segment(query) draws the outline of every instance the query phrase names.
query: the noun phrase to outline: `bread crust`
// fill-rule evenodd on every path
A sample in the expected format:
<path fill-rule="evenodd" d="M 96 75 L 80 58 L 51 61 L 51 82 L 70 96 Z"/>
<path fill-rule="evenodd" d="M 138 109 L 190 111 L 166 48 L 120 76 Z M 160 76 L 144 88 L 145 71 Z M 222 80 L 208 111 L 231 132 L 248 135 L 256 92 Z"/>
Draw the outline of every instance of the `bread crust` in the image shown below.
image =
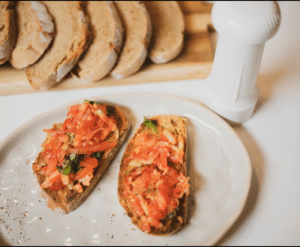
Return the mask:
<path fill-rule="evenodd" d="M 128 143 L 122 158 L 120 168 L 118 179 L 118 198 L 121 205 L 125 209 L 133 224 L 137 226 L 141 231 L 141 220 L 139 216 L 134 212 L 123 193 L 125 189 L 124 179 L 128 171 L 132 169 L 129 165 L 129 161 L 125 162 L 125 160 L 129 155 L 132 151 L 134 146 L 133 144 L 136 136 L 144 131 L 147 131 L 147 127 L 142 123 L 141 126 L 137 129 L 135 133 Z M 181 171 L 185 177 L 187 174 L 187 169 L 186 165 L 187 157 L 187 143 L 186 126 L 185 119 L 175 115 L 158 115 L 149 119 L 157 121 L 157 124 L 160 125 L 169 130 L 173 133 L 179 133 L 183 137 L 184 143 L 184 155 L 183 164 L 178 163 L 172 165 L 177 171 Z M 162 221 L 163 225 L 161 228 L 157 228 L 151 227 L 151 232 L 147 232 L 147 234 L 155 236 L 167 236 L 173 234 L 183 227 L 186 223 L 187 216 L 188 200 L 188 196 L 184 195 L 179 201 L 179 207 L 178 205 L 176 216 L 170 219 L 165 219 Z"/>
<path fill-rule="evenodd" d="M 107 106 L 111 106 L 115 107 L 115 112 L 113 115 L 116 120 L 117 126 L 119 130 L 119 135 L 118 144 L 113 148 L 109 150 L 104 152 L 103 156 L 98 162 L 98 166 L 95 170 L 89 186 L 83 186 L 83 192 L 79 193 L 75 190 L 70 190 L 67 186 L 60 190 L 56 191 L 51 191 L 45 187 L 44 189 L 40 188 L 41 196 L 45 199 L 47 206 L 57 213 L 63 214 L 67 214 L 73 211 L 81 205 L 96 186 L 104 172 L 117 154 L 125 139 L 127 135 L 130 128 L 130 124 L 127 118 L 121 109 L 117 106 L 109 104 L 104 104 Z M 46 177 L 34 171 L 36 177 L 39 185 L 43 183 Z M 41 164 L 42 160 L 41 156 L 42 152 L 40 152 L 37 157 L 33 165 Z M 61 128 L 62 124 L 54 124 L 52 129 L 56 130 Z M 45 142 L 50 138 L 50 134 L 47 135 Z"/>
<path fill-rule="evenodd" d="M 44 78 L 44 80 L 40 81 L 34 78 L 34 74 L 33 67 L 31 66 L 27 68 L 26 73 L 29 82 L 33 88 L 39 90 L 44 91 L 50 88 L 56 83 L 60 82 L 66 75 L 75 65 L 78 61 L 83 52 L 86 50 L 90 41 L 89 28 L 89 22 L 85 15 L 84 10 L 83 1 L 77 1 L 73 4 L 75 4 L 80 25 L 80 33 L 81 33 L 79 37 L 73 45 L 71 51 L 56 65 L 56 69 L 51 74 L 48 78 Z M 44 58 L 41 59 L 40 61 Z"/>
<path fill-rule="evenodd" d="M 157 64 L 166 63 L 174 59 L 179 55 L 182 50 L 184 41 L 184 32 L 185 28 L 184 17 L 179 5 L 176 1 L 144 1 L 145 4 L 151 18 L 153 26 L 153 33 L 150 47 L 149 48 L 149 57 L 151 61 Z"/>
<path fill-rule="evenodd" d="M 118 79 L 130 76 L 139 70 L 143 64 L 147 56 L 148 52 L 148 48 L 152 35 L 152 25 L 150 17 L 148 12 L 145 6 L 142 2 L 138 1 L 134 1 L 135 7 L 138 11 L 140 11 L 144 18 L 144 23 L 143 38 L 140 40 L 130 40 L 138 43 L 135 46 L 140 48 L 130 61 L 122 62 L 122 58 L 126 53 L 131 51 L 127 49 L 126 43 L 131 43 L 127 41 L 130 36 L 128 32 L 128 28 L 126 28 L 126 25 L 130 25 L 126 19 L 127 13 L 120 8 L 120 4 L 128 4 L 121 1 L 116 1 L 116 5 L 121 17 L 125 31 L 125 38 L 124 45 L 122 49 L 119 61 L 117 63 L 116 67 L 112 70 L 111 74 L 114 78 Z"/>
<path fill-rule="evenodd" d="M 91 43 L 86 52 L 81 58 L 77 64 L 72 72 L 72 76 L 77 79 L 84 83 L 90 83 L 98 81 L 108 74 L 116 63 L 123 43 L 123 28 L 121 20 L 118 14 L 114 4 L 112 1 L 105 1 L 103 2 L 98 2 L 99 6 L 96 7 L 105 7 L 99 4 L 105 5 L 107 11 L 107 15 L 110 15 L 114 26 L 113 35 L 112 39 L 108 39 L 105 43 L 105 47 L 95 47 L 94 40 L 91 41 Z M 102 23 L 97 23 L 94 19 L 95 17 L 91 11 L 89 11 L 89 17 L 92 25 L 94 25 L 96 30 L 98 24 L 99 25 L 101 32 L 107 35 L 111 35 L 110 33 L 108 34 L 108 30 L 104 30 L 105 28 Z M 99 50 L 102 49 L 106 52 L 107 47 L 108 45 L 109 53 L 97 58 L 97 54 L 95 49 Z M 88 67 L 81 62 L 87 63 L 87 59 L 91 61 Z M 87 1 L 87 9 L 90 10 L 88 6 L 92 4 L 91 1 Z M 90 53 L 91 48 L 94 52 Z M 97 31 L 93 30 L 92 34 Z M 94 39 L 95 35 L 91 38 Z M 95 8 L 94 11 L 98 11 Z M 102 36 L 99 38 L 103 38 Z"/>
<path fill-rule="evenodd" d="M 51 42 L 54 36 L 55 29 L 53 21 L 46 8 L 43 3 L 36 1 L 32 1 L 28 2 L 17 2 L 16 9 L 18 17 L 17 26 L 18 32 L 20 32 L 20 28 L 22 28 L 21 19 L 20 15 L 24 15 L 24 12 L 20 9 L 25 7 L 28 3 L 29 11 L 25 14 L 32 15 L 32 21 L 36 22 L 39 29 L 35 30 L 35 32 L 29 32 L 23 35 L 27 35 L 28 37 L 21 39 L 21 37 L 17 36 L 16 46 L 12 53 L 10 60 L 11 65 L 15 68 L 20 69 L 25 68 L 34 63 L 41 57 Z M 30 23 L 26 23 L 27 26 L 30 26 Z"/>
<path fill-rule="evenodd" d="M 16 40 L 16 30 L 15 9 L 15 2 L 13 1 L 4 1 L 3 6 L 4 4 L 4 10 L 5 14 L 4 23 L 5 21 L 3 28 L 0 33 L 1 33 L 2 38 L 0 38 L 0 65 L 6 62 L 10 57 L 14 48 Z"/>

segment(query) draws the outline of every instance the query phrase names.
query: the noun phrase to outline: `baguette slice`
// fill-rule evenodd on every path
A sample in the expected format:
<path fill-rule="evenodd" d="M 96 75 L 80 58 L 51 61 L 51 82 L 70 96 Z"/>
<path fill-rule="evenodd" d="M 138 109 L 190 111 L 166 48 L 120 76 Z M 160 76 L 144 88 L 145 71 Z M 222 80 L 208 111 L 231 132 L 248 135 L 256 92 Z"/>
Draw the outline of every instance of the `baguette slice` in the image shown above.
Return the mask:
<path fill-rule="evenodd" d="M 132 222 L 142 231 L 148 234 L 158 236 L 164 236 L 173 234 L 186 224 L 188 198 L 189 190 L 188 178 L 186 178 L 187 170 L 186 166 L 187 152 L 187 140 L 185 119 L 175 115 L 160 115 L 150 118 L 151 122 L 156 125 L 156 132 L 144 122 L 135 133 L 128 143 L 122 158 L 120 168 L 118 179 L 118 198 L 121 205 L 126 211 Z M 164 196 L 159 197 L 158 194 L 163 195 L 161 192 L 167 190 L 160 190 L 157 186 L 162 182 L 164 185 L 163 175 L 167 176 L 166 180 L 171 180 L 171 173 L 166 172 L 166 166 L 161 166 L 160 159 L 164 160 L 168 156 L 168 166 L 167 171 L 174 169 L 179 173 L 185 177 L 185 185 L 187 189 L 186 193 L 180 198 L 178 207 L 174 211 L 164 214 L 164 218 L 159 221 L 163 224 L 154 227 L 151 223 L 150 229 L 145 228 L 145 222 L 143 222 L 143 218 L 150 222 L 148 217 L 150 217 L 149 212 L 153 211 L 153 206 L 151 210 L 150 208 L 152 202 L 152 206 L 157 199 L 159 203 L 168 201 Z M 163 150 L 170 148 L 182 151 L 181 162 L 177 155 L 179 151 L 175 151 L 169 155 L 164 156 Z M 149 168 L 154 169 L 156 173 L 150 174 L 150 183 L 146 176 L 142 180 L 140 175 Z M 155 180 L 151 185 L 151 179 L 156 176 L 158 170 L 162 174 L 157 183 Z M 151 145 L 153 136 L 157 136 L 155 140 L 156 145 L 160 141 L 165 142 L 157 147 Z M 134 183 L 136 187 L 132 187 L 131 192 L 128 194 L 128 182 L 132 186 Z M 154 215 L 162 214 L 156 207 Z M 175 191 L 169 190 L 168 194 L 175 195 Z M 169 203 L 164 210 L 171 210 Z M 146 138 L 142 137 L 146 132 Z M 172 183 L 169 187 L 175 187 Z M 144 149 L 145 146 L 151 149 Z M 144 199 L 140 201 L 140 196 Z M 136 178 L 138 173 L 140 177 Z M 173 142 L 172 146 L 169 141 Z M 164 200 L 158 199 L 163 197 Z M 135 204 L 139 199 L 139 203 Z M 149 155 L 144 155 L 149 152 Z M 154 198 L 154 202 L 151 200 Z"/>
<path fill-rule="evenodd" d="M 130 128 L 130 124 L 127 118 L 123 112 L 118 106 L 110 104 L 100 103 L 106 107 L 107 111 L 111 111 L 108 116 L 114 118 L 116 122 L 117 127 L 119 131 L 118 134 L 115 132 L 110 133 L 106 140 L 108 142 L 117 142 L 117 145 L 112 148 L 112 149 L 102 152 L 102 157 L 98 159 L 98 165 L 93 172 L 93 176 L 88 186 L 83 186 L 83 192 L 79 193 L 75 189 L 71 189 L 67 186 L 59 190 L 50 190 L 47 188 L 41 188 L 41 195 L 46 201 L 47 206 L 57 213 L 62 214 L 67 214 L 79 207 L 85 200 L 97 184 L 105 171 L 114 158 L 117 154 L 127 135 Z M 43 149 L 38 155 L 35 161 L 32 166 L 35 175 L 40 186 L 45 180 L 45 176 L 35 167 L 42 167 L 46 164 L 42 155 Z M 60 130 L 62 127 L 62 123 L 58 124 L 54 124 L 52 128 L 54 130 Z M 46 135 L 46 139 L 42 145 L 48 142 L 51 137 L 51 133 Z"/>
<path fill-rule="evenodd" d="M 27 68 L 26 72 L 28 80 L 33 88 L 40 90 L 46 90 L 53 86 L 56 83 L 60 82 L 71 69 L 75 66 L 81 55 L 86 49 L 88 45 L 89 39 L 88 19 L 86 17 L 83 10 L 82 1 L 43 1 L 54 20 L 56 31 L 56 35 L 52 43 L 41 59 L 31 66 Z"/>
<path fill-rule="evenodd" d="M 82 56 L 72 72 L 73 76 L 81 80 L 81 82 L 88 83 L 99 81 L 101 79 L 109 73 L 117 61 L 123 42 L 123 29 L 122 24 L 114 4 L 112 1 L 87 1 L 87 14 L 90 20 L 92 32 L 91 42 L 85 54 Z"/>
<path fill-rule="evenodd" d="M 139 70 L 143 64 L 147 56 L 147 50 L 151 39 L 152 31 L 152 26 L 150 18 L 148 12 L 145 7 L 144 4 L 139 1 L 116 1 L 116 5 L 120 15 L 123 25 L 125 32 L 125 36 L 123 48 L 119 59 L 116 66 L 111 73 L 112 76 L 117 79 L 130 76 Z"/>
<path fill-rule="evenodd" d="M 11 65 L 16 68 L 19 69 L 25 68 L 35 63 L 43 54 L 51 42 L 54 36 L 55 27 L 52 18 L 49 14 L 44 4 L 40 2 L 36 1 L 20 1 L 16 3 L 17 23 L 17 27 L 18 33 L 16 42 L 16 46 L 13 51 L 10 60 Z"/>
<path fill-rule="evenodd" d="M 176 58 L 180 53 L 182 51 L 184 39 L 184 29 L 185 31 L 184 17 L 179 5 L 176 1 L 144 1 L 146 7 L 150 15 L 153 27 L 153 33 L 148 55 L 152 62 L 159 64 L 162 63 L 166 63 Z"/>
<path fill-rule="evenodd" d="M 15 2 L 13 1 L 0 1 L 0 65 L 6 62 L 10 57 L 15 45 L 16 35 L 15 9 Z"/>

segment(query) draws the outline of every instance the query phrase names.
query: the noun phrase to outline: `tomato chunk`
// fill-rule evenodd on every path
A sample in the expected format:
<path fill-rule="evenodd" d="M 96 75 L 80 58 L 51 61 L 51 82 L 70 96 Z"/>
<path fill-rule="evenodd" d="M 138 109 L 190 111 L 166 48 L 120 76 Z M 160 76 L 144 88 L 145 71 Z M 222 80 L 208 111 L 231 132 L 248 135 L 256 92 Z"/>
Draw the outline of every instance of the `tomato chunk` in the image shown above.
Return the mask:
<path fill-rule="evenodd" d="M 117 145 L 117 143 L 101 142 L 103 143 L 95 144 L 94 146 L 86 147 L 73 148 L 69 149 L 70 154 L 71 153 L 84 154 L 91 154 L 95 152 L 106 151 L 111 149 Z"/>
<path fill-rule="evenodd" d="M 75 178 L 73 179 L 78 180 L 84 178 L 87 176 L 91 175 L 92 173 L 93 175 L 93 168 L 89 167 L 85 167 L 87 168 L 84 168 L 80 170 L 75 174 Z"/>
<path fill-rule="evenodd" d="M 81 161 L 80 165 L 83 167 L 87 167 L 96 168 L 98 165 L 98 160 L 95 158 L 93 158 L 89 156 L 88 156 L 83 160 Z"/>
<path fill-rule="evenodd" d="M 78 183 L 74 186 L 78 193 L 82 193 L 83 191 L 83 189 L 80 183 Z"/>

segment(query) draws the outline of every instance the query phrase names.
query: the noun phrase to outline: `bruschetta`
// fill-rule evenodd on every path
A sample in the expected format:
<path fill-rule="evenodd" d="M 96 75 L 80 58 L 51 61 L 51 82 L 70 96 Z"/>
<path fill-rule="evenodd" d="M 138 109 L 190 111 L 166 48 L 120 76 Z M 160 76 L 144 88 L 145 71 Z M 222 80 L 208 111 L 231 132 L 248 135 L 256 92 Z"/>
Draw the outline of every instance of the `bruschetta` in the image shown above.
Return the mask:
<path fill-rule="evenodd" d="M 186 165 L 187 144 L 186 125 L 184 118 L 174 115 L 159 115 L 145 120 L 130 140 L 122 157 L 118 179 L 118 198 L 120 203 L 126 211 L 132 222 L 143 232 L 151 235 L 162 236 L 173 234 L 186 224 L 186 220 L 189 189 L 190 188 Z"/>
<path fill-rule="evenodd" d="M 128 132 L 130 125 L 126 117 L 122 111 L 118 106 L 90 101 L 87 100 L 81 104 L 77 104 L 70 106 L 64 123 L 54 124 L 51 129 L 43 129 L 47 134 L 46 139 L 42 145 L 42 150 L 38 155 L 32 167 L 35 174 L 43 196 L 46 200 L 48 207 L 57 212 L 64 213 L 68 213 L 74 210 L 82 204 L 96 185 L 102 175 L 117 153 L 123 142 Z"/>

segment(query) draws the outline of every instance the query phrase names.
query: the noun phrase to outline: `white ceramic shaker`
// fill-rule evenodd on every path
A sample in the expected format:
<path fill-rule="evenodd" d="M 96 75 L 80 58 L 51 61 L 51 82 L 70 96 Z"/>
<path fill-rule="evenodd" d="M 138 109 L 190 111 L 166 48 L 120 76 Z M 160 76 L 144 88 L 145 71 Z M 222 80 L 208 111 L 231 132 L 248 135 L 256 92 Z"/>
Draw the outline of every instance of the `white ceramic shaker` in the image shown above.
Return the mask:
<path fill-rule="evenodd" d="M 242 123 L 249 119 L 253 113 L 259 96 L 258 87 L 256 82 L 264 48 L 265 42 L 272 37 L 277 31 L 280 25 L 281 17 L 279 6 L 276 1 L 236 1 L 232 2 L 226 1 L 215 2 L 212 11 L 212 22 L 218 33 L 218 40 L 211 75 L 209 75 L 206 95 L 205 104 L 214 111 L 223 117 L 235 123 Z"/>

